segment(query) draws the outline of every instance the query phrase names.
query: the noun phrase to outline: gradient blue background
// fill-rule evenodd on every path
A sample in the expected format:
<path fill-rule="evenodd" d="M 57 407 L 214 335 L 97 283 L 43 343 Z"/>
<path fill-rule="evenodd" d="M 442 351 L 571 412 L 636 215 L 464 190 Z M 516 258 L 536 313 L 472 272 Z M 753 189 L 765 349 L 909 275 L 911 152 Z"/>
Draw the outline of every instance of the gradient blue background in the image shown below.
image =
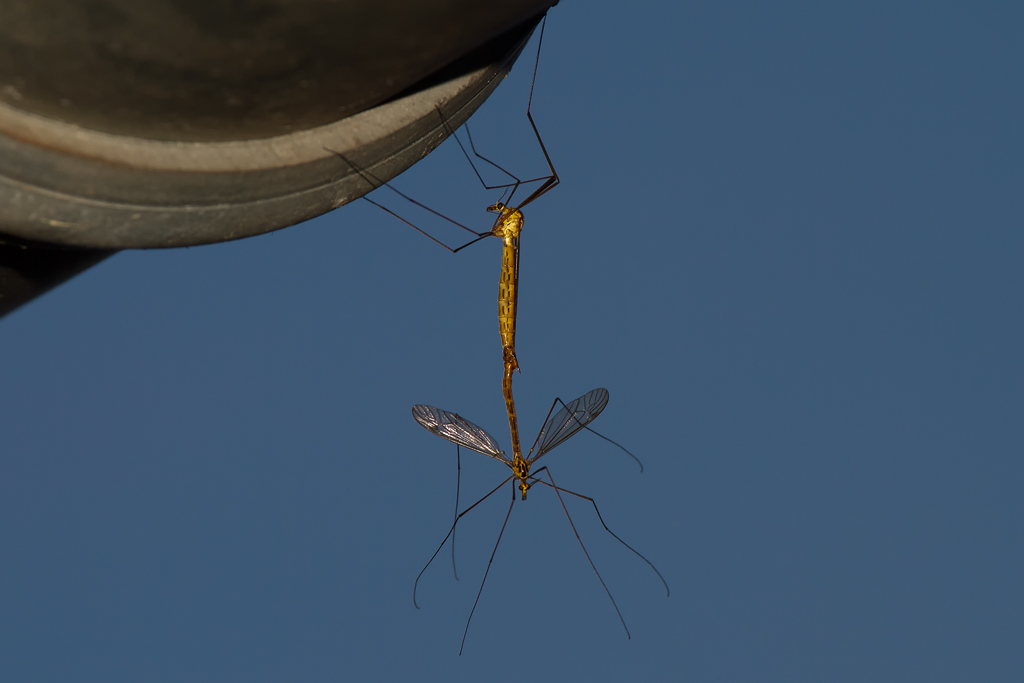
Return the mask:
<path fill-rule="evenodd" d="M 278 234 L 199 249 L 122 253 L 0 322 L 5 365 L 0 396 L 0 677 L 5 681 L 339 681 L 369 680 L 1018 681 L 1024 676 L 1024 546 L 1022 542 L 1024 111 L 1021 7 L 1012 3 L 862 3 L 857 8 L 810 3 L 564 2 L 550 13 L 533 111 L 563 180 L 560 188 L 529 208 L 523 240 L 516 395 L 524 438 L 531 442 L 552 400 L 607 386 L 612 402 L 593 426 L 643 457 L 646 473 L 594 436 L 582 433 L 545 459 L 561 485 L 596 496 L 611 527 L 658 565 L 674 590 L 668 600 L 651 570 L 605 534 L 582 504 L 573 515 L 633 633 L 628 641 L 553 496 L 540 490 L 515 509 L 460 659 L 461 633 L 509 497 L 498 495 L 460 525 L 458 584 L 445 554 L 424 576 L 419 612 L 411 604 L 412 581 L 450 525 L 455 487 L 455 448 L 415 425 L 409 407 L 422 401 L 457 411 L 491 431 L 507 449 L 496 313 L 499 243 L 491 239 L 454 257 L 363 201 Z M 533 43 L 511 76 L 471 122 L 481 148 L 525 176 L 545 169 L 524 117 Z M 456 149 L 448 143 L 396 182 L 409 193 L 483 230 L 489 201 Z M 466 502 L 499 482 L 506 472 L 490 458 L 464 452 L 462 490 Z M 453 242 L 461 237 L 410 214 Z"/>

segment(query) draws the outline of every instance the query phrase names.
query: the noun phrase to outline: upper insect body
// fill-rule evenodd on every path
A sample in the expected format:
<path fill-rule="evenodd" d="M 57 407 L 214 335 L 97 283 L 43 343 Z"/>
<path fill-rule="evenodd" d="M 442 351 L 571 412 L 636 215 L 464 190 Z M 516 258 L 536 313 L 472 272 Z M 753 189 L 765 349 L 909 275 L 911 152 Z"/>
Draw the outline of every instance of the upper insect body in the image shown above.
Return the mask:
<path fill-rule="evenodd" d="M 597 388 L 566 404 L 546 420 L 526 458 L 521 456 L 518 442 L 513 444 L 514 454 L 511 460 L 498 446 L 497 442 L 486 431 L 457 414 L 428 405 L 415 405 L 412 410 L 414 419 L 427 430 L 457 444 L 501 461 L 512 470 L 511 478 L 515 478 L 524 501 L 531 484 L 530 467 L 542 456 L 582 429 L 600 414 L 607 405 L 609 395 L 606 389 Z"/>
<path fill-rule="evenodd" d="M 499 284 L 499 330 L 502 342 L 504 361 L 511 364 L 513 370 L 518 368 L 515 352 L 515 337 L 519 255 L 519 239 L 524 221 L 523 213 L 518 209 L 508 207 L 499 202 L 488 207 L 487 211 L 499 214 L 492 229 L 491 234 L 503 240 L 502 261 Z"/>

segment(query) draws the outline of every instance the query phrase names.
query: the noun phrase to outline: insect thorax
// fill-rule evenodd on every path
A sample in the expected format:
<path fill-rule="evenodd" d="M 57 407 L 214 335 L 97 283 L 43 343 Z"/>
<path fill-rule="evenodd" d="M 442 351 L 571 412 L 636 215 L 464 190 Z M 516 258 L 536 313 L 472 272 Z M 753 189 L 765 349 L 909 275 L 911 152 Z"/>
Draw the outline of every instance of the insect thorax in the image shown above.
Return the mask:
<path fill-rule="evenodd" d="M 522 496 L 522 500 L 526 500 L 526 495 L 530 485 L 527 479 L 529 476 L 530 466 L 529 462 L 521 457 L 517 456 L 513 459 L 512 467 L 513 473 L 519 482 L 519 486 Z"/>
<path fill-rule="evenodd" d="M 523 214 L 517 209 L 512 209 L 501 204 L 496 204 L 488 208 L 501 213 L 492 230 L 492 234 L 503 239 L 509 239 L 516 238 L 520 235 L 524 221 Z"/>

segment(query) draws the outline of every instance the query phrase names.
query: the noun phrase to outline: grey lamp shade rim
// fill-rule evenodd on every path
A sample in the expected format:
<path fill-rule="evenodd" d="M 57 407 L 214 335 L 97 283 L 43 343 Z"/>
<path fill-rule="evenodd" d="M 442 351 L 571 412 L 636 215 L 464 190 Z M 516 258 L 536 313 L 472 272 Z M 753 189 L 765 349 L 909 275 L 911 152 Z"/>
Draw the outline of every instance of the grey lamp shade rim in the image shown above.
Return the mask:
<path fill-rule="evenodd" d="M 443 70 L 388 101 L 335 122 L 285 134 L 248 140 L 178 141 L 145 139 L 99 131 L 18 109 L 0 100 L 0 235 L 39 243 L 94 249 L 156 248 L 191 246 L 249 237 L 299 223 L 345 204 L 372 189 L 366 179 L 336 155 L 335 151 L 377 178 L 387 181 L 427 155 L 453 130 L 467 120 L 506 75 L 539 21 L 537 17 L 498 36 Z"/>

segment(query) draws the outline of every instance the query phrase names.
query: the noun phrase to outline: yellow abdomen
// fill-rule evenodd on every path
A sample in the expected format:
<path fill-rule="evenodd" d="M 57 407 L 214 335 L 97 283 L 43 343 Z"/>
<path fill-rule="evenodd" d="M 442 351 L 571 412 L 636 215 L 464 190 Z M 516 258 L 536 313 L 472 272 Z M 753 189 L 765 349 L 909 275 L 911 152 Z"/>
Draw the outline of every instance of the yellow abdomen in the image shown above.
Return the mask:
<path fill-rule="evenodd" d="M 504 212 L 491 233 L 503 239 L 502 262 L 499 283 L 499 315 L 499 330 L 506 360 L 511 359 L 513 369 L 518 368 L 515 352 L 516 311 L 518 287 L 519 236 L 523 225 L 523 215 L 518 209 Z"/>

